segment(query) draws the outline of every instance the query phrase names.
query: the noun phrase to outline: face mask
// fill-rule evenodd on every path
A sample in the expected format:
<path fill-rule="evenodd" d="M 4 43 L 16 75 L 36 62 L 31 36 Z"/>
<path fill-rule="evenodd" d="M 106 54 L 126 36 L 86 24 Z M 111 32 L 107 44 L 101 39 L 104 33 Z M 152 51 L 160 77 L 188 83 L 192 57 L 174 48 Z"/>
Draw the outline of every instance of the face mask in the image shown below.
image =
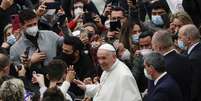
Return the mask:
<path fill-rule="evenodd" d="M 121 60 L 129 60 L 130 58 L 130 52 L 126 49 L 121 57 Z"/>
<path fill-rule="evenodd" d="M 132 42 L 134 43 L 138 43 L 139 41 L 139 37 L 140 33 L 139 33 L 132 35 Z"/>
<path fill-rule="evenodd" d="M 67 54 L 63 52 L 62 53 L 62 57 L 66 63 L 72 65 L 70 64 L 74 64 L 72 63 L 75 59 L 74 52 L 71 54 Z"/>
<path fill-rule="evenodd" d="M 54 9 L 49 9 L 46 13 L 46 15 L 54 15 L 56 10 Z"/>
<path fill-rule="evenodd" d="M 79 8 L 75 9 L 74 10 L 75 17 L 80 15 L 84 12 L 83 9 Z"/>
<path fill-rule="evenodd" d="M 33 26 L 28 28 L 27 27 L 26 32 L 27 34 L 33 36 L 34 38 L 37 34 L 38 30 L 38 26 Z"/>
<path fill-rule="evenodd" d="M 16 41 L 16 40 L 15 36 L 11 34 L 11 35 L 7 37 L 7 43 L 11 45 L 13 45 Z"/>
<path fill-rule="evenodd" d="M 106 20 L 104 26 L 105 24 L 106 29 L 109 29 L 110 27 L 110 20 Z"/>
<path fill-rule="evenodd" d="M 182 40 L 178 40 L 178 47 L 181 49 L 185 50 L 185 45 L 183 41 Z"/>
<path fill-rule="evenodd" d="M 152 16 L 152 22 L 157 26 L 162 26 L 164 23 L 162 17 L 157 15 L 158 16 Z"/>
<path fill-rule="evenodd" d="M 152 52 L 154 52 L 150 49 L 142 49 L 141 51 L 140 49 L 140 54 L 144 56 Z"/>
<path fill-rule="evenodd" d="M 145 77 L 149 79 L 149 80 L 153 80 L 151 76 L 151 74 L 150 76 L 145 68 L 144 69 L 144 73 Z"/>

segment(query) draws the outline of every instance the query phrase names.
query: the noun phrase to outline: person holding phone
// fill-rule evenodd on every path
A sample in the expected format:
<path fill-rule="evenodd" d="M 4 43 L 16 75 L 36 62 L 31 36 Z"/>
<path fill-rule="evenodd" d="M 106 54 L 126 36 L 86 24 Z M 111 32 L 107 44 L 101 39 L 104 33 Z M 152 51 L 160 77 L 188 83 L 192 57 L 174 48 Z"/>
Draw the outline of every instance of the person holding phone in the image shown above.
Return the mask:
<path fill-rule="evenodd" d="M 21 33 L 22 35 L 18 42 L 11 46 L 10 51 L 10 60 L 16 62 L 16 64 L 19 64 L 21 62 L 20 59 L 21 55 L 26 51 L 27 47 L 30 47 L 28 54 L 28 58 L 30 59 L 31 64 L 29 70 L 30 68 L 30 73 L 33 71 L 44 74 L 46 73 L 46 69 L 45 67 L 48 63 L 50 61 L 56 56 L 57 47 L 59 47 L 62 45 L 63 39 L 55 33 L 51 31 L 45 30 L 39 30 L 38 25 L 38 19 L 36 13 L 29 9 L 25 10 L 23 10 L 20 14 L 21 23 L 22 25 L 22 29 Z M 27 74 L 27 80 L 29 80 L 30 82 L 32 74 Z"/>
<path fill-rule="evenodd" d="M 39 24 L 39 28 L 45 30 L 53 30 L 55 32 L 59 32 L 58 29 L 59 29 L 57 25 L 60 23 L 63 23 L 59 20 L 63 18 L 64 18 L 65 13 L 61 5 L 61 2 L 53 0 L 47 0 L 43 2 L 42 2 L 36 11 L 36 13 L 39 17 L 40 15 Z"/>

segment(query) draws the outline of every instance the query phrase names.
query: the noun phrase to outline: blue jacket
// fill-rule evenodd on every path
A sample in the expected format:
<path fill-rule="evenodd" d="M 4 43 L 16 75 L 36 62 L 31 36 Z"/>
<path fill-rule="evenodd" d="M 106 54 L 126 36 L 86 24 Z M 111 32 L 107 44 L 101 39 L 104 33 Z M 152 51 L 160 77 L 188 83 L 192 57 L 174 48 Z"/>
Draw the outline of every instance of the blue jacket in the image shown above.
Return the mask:
<path fill-rule="evenodd" d="M 161 78 L 153 88 L 151 91 L 150 90 L 146 96 L 145 95 L 144 101 L 183 101 L 182 94 L 180 90 L 178 85 L 177 84 L 173 79 L 173 78 L 166 74 L 166 75 Z"/>

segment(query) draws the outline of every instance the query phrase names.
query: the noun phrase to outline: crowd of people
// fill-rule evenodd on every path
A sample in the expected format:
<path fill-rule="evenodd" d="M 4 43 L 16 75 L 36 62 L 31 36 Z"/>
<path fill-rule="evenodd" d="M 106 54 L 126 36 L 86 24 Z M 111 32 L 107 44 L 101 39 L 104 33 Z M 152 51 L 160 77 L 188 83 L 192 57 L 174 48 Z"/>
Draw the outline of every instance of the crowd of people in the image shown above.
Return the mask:
<path fill-rule="evenodd" d="M 0 0 L 0 97 L 0 101 L 201 101 L 201 45 L 200 41 L 201 35 L 201 14 L 201 2 L 198 0 L 178 0 L 173 4 L 170 2 L 174 0 L 93 0 Z M 97 1 L 102 2 L 98 5 Z"/>

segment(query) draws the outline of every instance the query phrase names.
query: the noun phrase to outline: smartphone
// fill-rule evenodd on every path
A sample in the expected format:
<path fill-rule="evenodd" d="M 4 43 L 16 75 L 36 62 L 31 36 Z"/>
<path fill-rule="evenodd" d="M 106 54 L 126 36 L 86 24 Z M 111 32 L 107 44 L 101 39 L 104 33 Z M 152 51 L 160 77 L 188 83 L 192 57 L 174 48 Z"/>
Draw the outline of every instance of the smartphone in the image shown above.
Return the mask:
<path fill-rule="evenodd" d="M 11 15 L 11 19 L 12 27 L 12 32 L 13 32 L 19 29 L 20 27 L 20 19 L 18 14 L 13 14 L 15 15 Z"/>
<path fill-rule="evenodd" d="M 59 2 L 48 2 L 50 3 L 46 3 L 44 4 L 48 7 L 45 9 L 60 9 L 61 5 L 61 3 Z"/>
<path fill-rule="evenodd" d="M 120 31 L 121 27 L 121 23 L 120 20 L 116 20 L 118 21 L 110 21 L 110 31 Z"/>

